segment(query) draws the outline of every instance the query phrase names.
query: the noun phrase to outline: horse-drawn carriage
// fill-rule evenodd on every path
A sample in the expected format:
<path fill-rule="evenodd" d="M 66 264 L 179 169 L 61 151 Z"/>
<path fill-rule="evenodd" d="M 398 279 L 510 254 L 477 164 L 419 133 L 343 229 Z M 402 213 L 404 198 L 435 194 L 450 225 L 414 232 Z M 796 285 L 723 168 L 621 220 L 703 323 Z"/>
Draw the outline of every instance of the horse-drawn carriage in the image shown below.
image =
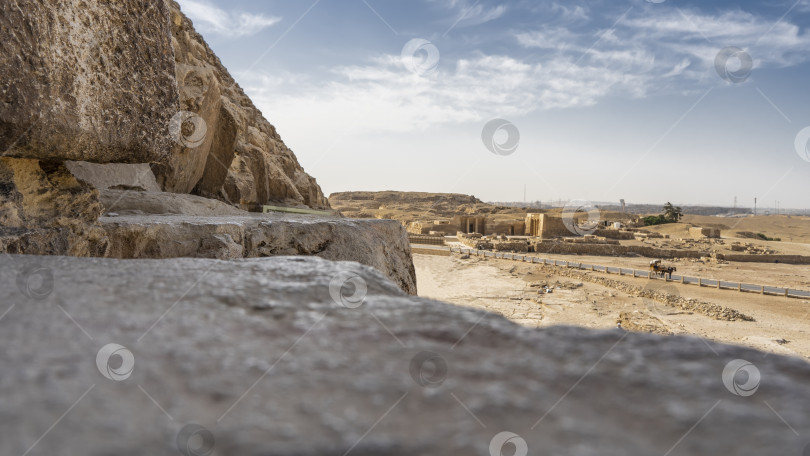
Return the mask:
<path fill-rule="evenodd" d="M 676 267 L 670 266 L 666 266 L 662 264 L 662 260 L 654 260 L 650 262 L 650 270 L 651 274 L 654 274 L 659 277 L 663 277 L 665 276 L 669 279 L 671 279 L 672 273 L 677 271 Z"/>

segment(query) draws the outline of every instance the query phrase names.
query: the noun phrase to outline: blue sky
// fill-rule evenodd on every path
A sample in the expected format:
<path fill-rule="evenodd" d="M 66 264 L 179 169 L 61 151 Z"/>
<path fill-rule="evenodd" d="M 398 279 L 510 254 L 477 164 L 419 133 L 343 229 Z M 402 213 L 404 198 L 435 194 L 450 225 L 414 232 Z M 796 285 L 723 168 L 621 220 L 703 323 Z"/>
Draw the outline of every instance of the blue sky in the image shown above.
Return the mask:
<path fill-rule="evenodd" d="M 803 130 L 810 125 L 810 0 L 737 1 L 625 0 L 614 1 L 374 0 L 180 0 L 181 7 L 307 169 L 328 193 L 352 190 L 408 190 L 474 194 L 483 200 L 522 200 L 525 184 L 529 200 L 580 200 L 731 205 L 735 196 L 746 207 L 758 196 L 761 207 L 810 208 L 810 160 Z M 514 126 L 486 137 L 491 150 L 519 138 L 515 153 L 492 154 L 481 137 L 487 123 L 498 118 Z"/>

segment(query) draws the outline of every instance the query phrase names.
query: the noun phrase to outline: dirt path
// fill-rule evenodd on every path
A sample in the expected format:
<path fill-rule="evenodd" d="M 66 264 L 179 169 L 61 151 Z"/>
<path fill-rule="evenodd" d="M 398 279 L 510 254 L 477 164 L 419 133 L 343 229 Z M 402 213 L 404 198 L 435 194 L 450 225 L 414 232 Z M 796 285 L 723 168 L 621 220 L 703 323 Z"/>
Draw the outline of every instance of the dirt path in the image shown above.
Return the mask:
<path fill-rule="evenodd" d="M 501 314 L 521 324 L 532 327 L 559 325 L 574 325 L 601 329 L 615 328 L 620 321 L 625 329 L 666 334 L 689 334 L 726 343 L 745 345 L 768 352 L 810 358 L 810 301 L 739 293 L 627 277 L 609 276 L 630 287 L 611 287 L 599 283 L 599 273 L 584 273 L 580 276 L 570 277 L 563 270 L 552 267 L 475 257 L 464 259 L 455 254 L 449 257 L 426 255 L 414 255 L 420 295 L 460 305 L 484 309 Z M 633 290 L 653 288 L 662 293 L 724 306 L 753 317 L 756 321 L 722 321 L 647 298 L 636 296 Z M 554 289 L 552 293 L 542 293 L 544 284 Z M 603 265 L 608 258 L 600 258 Z"/>

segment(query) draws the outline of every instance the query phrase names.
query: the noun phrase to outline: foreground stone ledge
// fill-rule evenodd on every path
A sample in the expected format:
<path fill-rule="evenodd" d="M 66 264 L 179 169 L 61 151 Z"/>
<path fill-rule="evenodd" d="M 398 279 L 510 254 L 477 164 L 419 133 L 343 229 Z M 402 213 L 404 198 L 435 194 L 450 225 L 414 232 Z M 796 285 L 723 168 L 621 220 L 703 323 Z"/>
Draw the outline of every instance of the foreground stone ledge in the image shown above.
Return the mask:
<path fill-rule="evenodd" d="M 177 455 L 192 431 L 212 446 L 209 454 L 270 455 L 384 455 L 443 454 L 489 455 L 493 437 L 507 430 L 525 441 L 528 454 L 629 455 L 801 454 L 807 442 L 810 366 L 800 360 L 683 337 L 668 337 L 564 327 L 537 330 L 520 327 L 499 316 L 408 296 L 376 270 L 353 263 L 338 263 L 311 257 L 282 257 L 228 261 L 199 259 L 125 260 L 0 255 L 0 287 L 4 292 L 0 337 L 3 372 L 0 383 L 0 454 L 62 454 Z M 758 390 L 751 396 L 734 395 L 723 383 L 723 369 L 737 358 L 751 361 L 762 375 Z M 351 287 L 335 294 L 347 278 L 366 287 L 360 306 L 343 300 L 355 297 Z"/>

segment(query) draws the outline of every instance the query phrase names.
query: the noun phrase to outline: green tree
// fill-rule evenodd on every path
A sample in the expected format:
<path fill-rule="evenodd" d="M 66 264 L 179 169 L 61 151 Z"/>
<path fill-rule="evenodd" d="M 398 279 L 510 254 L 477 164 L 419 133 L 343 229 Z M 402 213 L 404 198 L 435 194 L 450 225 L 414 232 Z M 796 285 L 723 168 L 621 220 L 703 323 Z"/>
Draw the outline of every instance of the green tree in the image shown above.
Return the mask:
<path fill-rule="evenodd" d="M 683 215 L 681 208 L 673 205 L 668 201 L 664 206 L 663 210 L 663 214 L 664 218 L 670 221 L 674 222 L 678 222 Z"/>

